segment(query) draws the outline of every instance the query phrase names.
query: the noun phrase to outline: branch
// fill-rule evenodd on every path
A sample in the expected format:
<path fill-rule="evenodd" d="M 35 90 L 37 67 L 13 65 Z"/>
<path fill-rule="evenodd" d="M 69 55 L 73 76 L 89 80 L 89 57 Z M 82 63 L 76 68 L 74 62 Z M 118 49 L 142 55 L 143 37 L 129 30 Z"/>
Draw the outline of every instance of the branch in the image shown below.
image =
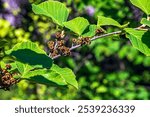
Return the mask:
<path fill-rule="evenodd" d="M 115 31 L 117 32 L 113 32 L 105 34 L 99 36 L 95 36 L 90 39 L 92 41 L 105 37 L 107 37 L 117 34 L 121 34 L 123 32 L 121 31 Z M 70 51 L 75 49 L 81 46 L 82 45 L 74 45 L 76 46 L 72 46 L 70 49 Z M 146 31 L 150 29 L 146 29 L 141 27 L 138 27 L 133 29 L 140 30 L 145 30 Z M 52 59 L 55 59 L 61 56 L 60 54 L 58 55 L 53 57 Z"/>
<path fill-rule="evenodd" d="M 113 32 L 105 34 L 99 36 L 95 36 L 89 40 L 93 41 L 104 37 L 106 37 L 111 36 L 117 34 L 121 34 L 122 31 L 115 31 L 117 32 Z M 72 47 L 71 46 L 70 51 L 75 49 L 81 46 L 82 45 L 76 45 Z M 55 59 L 61 56 L 60 54 L 58 55 L 53 57 L 53 59 Z"/>

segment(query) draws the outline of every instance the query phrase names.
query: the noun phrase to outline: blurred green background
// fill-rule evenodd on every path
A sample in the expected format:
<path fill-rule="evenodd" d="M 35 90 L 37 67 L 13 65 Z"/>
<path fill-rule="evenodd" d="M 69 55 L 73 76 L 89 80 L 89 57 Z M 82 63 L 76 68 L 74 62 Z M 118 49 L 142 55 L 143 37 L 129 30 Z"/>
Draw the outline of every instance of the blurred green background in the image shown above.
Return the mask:
<path fill-rule="evenodd" d="M 31 83 L 32 82 L 24 81 L 20 82 L 17 86 L 12 87 L 10 91 L 6 91 L 0 90 L 0 99 L 20 99 L 18 100 L 26 99 L 24 100 L 32 99 L 30 100 L 38 99 L 42 100 L 53 99 L 59 99 L 92 100 L 125 99 L 138 99 L 145 100 L 150 99 L 150 57 L 147 57 L 132 47 L 128 39 L 123 36 L 120 37 L 116 36 L 100 39 L 95 41 L 89 46 L 87 46 L 74 50 L 71 57 L 61 57 L 55 60 L 54 63 L 62 67 L 68 67 L 72 69 L 76 75 L 77 80 L 79 84 L 79 90 L 76 90 L 71 87 L 67 89 L 63 89 L 58 87 L 54 87 Z M 50 22 L 50 20 L 45 17 L 36 15 L 32 12 L 31 5 L 33 3 L 40 3 L 46 0 L 0 0 L 0 39 L 4 38 L 9 40 L 9 45 L 5 49 L 10 49 L 13 45 L 22 41 L 23 40 L 31 40 L 37 43 L 44 49 L 48 52 L 46 44 L 47 41 L 50 40 L 56 30 L 56 26 Z M 136 27 L 140 25 L 139 21 L 143 15 L 141 11 L 130 4 L 129 0 L 58 0 L 67 5 L 70 10 L 70 15 L 69 19 L 71 19 L 78 16 L 82 16 L 88 19 L 90 23 L 95 23 L 96 25 L 98 15 L 102 15 L 113 18 L 122 24 L 127 22 L 131 22 L 129 26 L 132 27 Z M 103 27 L 110 32 L 118 30 L 113 27 Z"/>

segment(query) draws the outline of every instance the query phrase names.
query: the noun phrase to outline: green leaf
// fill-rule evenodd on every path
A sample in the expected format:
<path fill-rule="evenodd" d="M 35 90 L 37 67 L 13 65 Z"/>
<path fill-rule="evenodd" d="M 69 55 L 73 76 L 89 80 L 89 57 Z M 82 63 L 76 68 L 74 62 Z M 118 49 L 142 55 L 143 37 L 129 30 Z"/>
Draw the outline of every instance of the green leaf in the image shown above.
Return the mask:
<path fill-rule="evenodd" d="M 72 71 L 73 70 L 71 70 L 68 68 L 60 68 L 59 66 L 55 65 L 54 64 L 51 70 L 55 72 L 60 74 L 60 75 L 64 77 L 64 78 L 67 83 L 68 84 L 73 86 L 78 89 L 78 84 L 75 78 L 76 78 L 76 77 Z"/>
<path fill-rule="evenodd" d="M 9 63 L 11 66 L 11 70 L 7 70 L 11 72 L 14 71 L 16 72 L 17 68 L 16 64 L 14 63 L 16 62 Z M 4 69 L 6 68 L 6 66 L 8 63 L 3 62 L 5 61 L 0 61 L 0 67 Z"/>
<path fill-rule="evenodd" d="M 52 59 L 47 56 L 45 51 L 39 48 L 37 44 L 33 43 L 34 42 L 26 41 L 28 42 L 23 42 L 15 45 L 11 50 L 6 51 L 6 54 L 16 57 L 17 61 L 19 61 L 25 64 L 27 64 L 33 66 L 41 67 L 46 68 L 51 68 L 53 62 Z"/>
<path fill-rule="evenodd" d="M 150 27 L 150 21 L 145 18 L 142 18 L 141 23 L 142 24 L 146 25 Z"/>
<path fill-rule="evenodd" d="M 5 39 L 0 39 L 0 48 L 3 48 L 7 43 L 8 45 L 8 41 Z"/>
<path fill-rule="evenodd" d="M 76 33 L 80 36 L 87 27 L 89 24 L 88 20 L 82 17 L 79 17 L 75 18 L 67 22 L 65 22 L 63 23 L 65 27 L 69 29 L 75 33 Z"/>
<path fill-rule="evenodd" d="M 5 61 L 0 61 L 0 68 L 3 68 L 4 69 L 6 65 L 4 62 Z"/>
<path fill-rule="evenodd" d="M 20 62 L 16 61 L 15 64 L 19 72 L 22 74 L 24 73 L 26 67 L 24 66 L 26 65 Z"/>
<path fill-rule="evenodd" d="M 126 28 L 125 31 L 127 32 L 126 37 L 129 38 L 134 48 L 138 49 L 139 51 L 143 53 L 147 56 L 150 56 L 150 32 L 149 31 L 145 31 L 137 30 L 130 28 Z"/>
<path fill-rule="evenodd" d="M 32 9 L 35 14 L 39 14 L 44 15 L 51 18 L 55 23 L 61 26 L 63 26 L 63 22 L 67 21 L 67 20 L 69 13 L 69 12 L 65 5 L 57 1 L 47 1 L 45 2 L 44 2 L 38 5 L 32 4 Z"/>
<path fill-rule="evenodd" d="M 150 15 L 150 1 L 148 0 L 130 0 L 132 4 L 144 11 L 147 15 Z"/>
<path fill-rule="evenodd" d="M 115 26 L 121 28 L 127 27 L 126 26 L 130 23 L 127 23 L 123 25 L 120 24 L 115 20 L 111 18 L 109 18 L 102 16 L 98 16 L 98 21 L 97 26 L 99 27 L 100 26 L 104 26 L 108 25 Z"/>
<path fill-rule="evenodd" d="M 23 75 L 27 73 L 32 69 L 35 69 L 33 67 L 27 64 L 24 64 L 20 62 L 16 61 L 15 63 L 17 68 L 21 75 L 22 74 Z"/>
<path fill-rule="evenodd" d="M 50 69 L 40 69 L 32 71 L 31 71 L 27 73 L 22 76 L 25 79 L 27 79 L 34 82 L 48 85 L 55 85 L 53 84 L 62 85 L 71 85 L 75 87 L 77 90 L 78 88 L 78 84 L 75 78 L 75 76 L 73 72 L 71 72 L 73 71 L 67 68 L 61 68 L 56 65 L 53 64 L 52 68 Z"/>
<path fill-rule="evenodd" d="M 95 32 L 97 28 L 97 26 L 95 25 L 89 25 L 88 30 L 88 31 L 81 36 L 86 37 L 91 37 L 95 36 Z"/>

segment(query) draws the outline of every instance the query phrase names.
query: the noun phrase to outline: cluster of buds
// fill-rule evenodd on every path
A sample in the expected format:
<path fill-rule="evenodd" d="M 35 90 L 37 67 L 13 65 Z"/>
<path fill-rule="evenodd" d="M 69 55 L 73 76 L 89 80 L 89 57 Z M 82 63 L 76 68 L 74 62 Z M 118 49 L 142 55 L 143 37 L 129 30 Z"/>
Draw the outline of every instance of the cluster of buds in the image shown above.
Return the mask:
<path fill-rule="evenodd" d="M 66 40 L 64 38 L 65 36 L 64 31 L 58 31 L 60 32 L 56 32 L 55 37 L 56 39 L 53 41 L 48 41 L 48 47 L 50 50 L 50 55 L 52 58 L 60 54 L 61 55 L 65 56 L 70 55 L 71 55 L 70 47 L 66 46 Z M 89 45 L 91 42 L 90 37 L 78 37 L 80 38 L 75 39 L 77 38 L 73 38 L 71 44 L 72 42 L 72 47 L 78 45 L 82 45 L 80 46 L 85 45 Z"/>
<path fill-rule="evenodd" d="M 71 54 L 70 49 L 70 48 L 65 46 L 65 41 L 64 40 L 65 34 L 64 36 L 64 31 L 60 32 L 58 32 L 55 34 L 56 40 L 54 41 L 50 41 L 47 43 L 50 50 L 50 55 L 53 59 L 53 57 L 58 55 L 59 54 L 66 56 L 66 55 L 70 55 Z"/>
<path fill-rule="evenodd" d="M 95 32 L 96 35 L 102 34 L 106 32 L 101 28 L 99 30 L 98 28 Z"/>
<path fill-rule="evenodd" d="M 11 68 L 11 65 L 7 64 L 5 69 L 0 68 L 0 89 L 9 90 L 10 87 L 15 84 L 19 82 L 19 80 L 18 79 L 14 79 L 13 77 L 13 73 L 12 75 L 8 70 L 12 69 Z"/>
<path fill-rule="evenodd" d="M 73 38 L 72 41 L 73 45 L 88 45 L 92 42 L 91 41 L 89 37 L 82 37 L 77 39 Z"/>

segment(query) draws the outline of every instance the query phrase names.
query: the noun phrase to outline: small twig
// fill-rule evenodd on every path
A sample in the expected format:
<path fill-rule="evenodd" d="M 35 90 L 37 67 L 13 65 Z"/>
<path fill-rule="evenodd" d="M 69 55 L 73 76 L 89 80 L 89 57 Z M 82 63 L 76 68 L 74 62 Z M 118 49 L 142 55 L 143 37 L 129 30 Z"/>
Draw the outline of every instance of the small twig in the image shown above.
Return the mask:
<path fill-rule="evenodd" d="M 93 41 L 104 37 L 108 37 L 116 34 L 121 34 L 123 32 L 121 31 L 115 31 L 117 32 L 113 32 L 105 34 L 99 36 L 95 36 L 89 40 Z M 75 49 L 81 46 L 82 45 L 74 45 L 76 46 L 72 46 L 70 49 L 70 51 Z M 149 29 L 146 29 L 138 27 L 139 28 L 133 28 L 137 30 L 142 30 L 147 31 Z M 52 59 L 55 59 L 61 56 L 60 54 L 58 55 L 53 57 Z"/>
<path fill-rule="evenodd" d="M 117 34 L 121 34 L 122 31 L 118 31 L 110 33 L 109 33 L 98 36 L 93 36 L 95 37 L 91 38 L 91 42 L 92 41 L 96 40 L 100 38 L 106 37 Z M 71 46 L 70 51 L 75 49 L 81 46 L 82 45 L 76 45 L 72 47 Z M 61 56 L 60 54 L 58 55 L 53 57 L 53 59 L 55 59 Z"/>

